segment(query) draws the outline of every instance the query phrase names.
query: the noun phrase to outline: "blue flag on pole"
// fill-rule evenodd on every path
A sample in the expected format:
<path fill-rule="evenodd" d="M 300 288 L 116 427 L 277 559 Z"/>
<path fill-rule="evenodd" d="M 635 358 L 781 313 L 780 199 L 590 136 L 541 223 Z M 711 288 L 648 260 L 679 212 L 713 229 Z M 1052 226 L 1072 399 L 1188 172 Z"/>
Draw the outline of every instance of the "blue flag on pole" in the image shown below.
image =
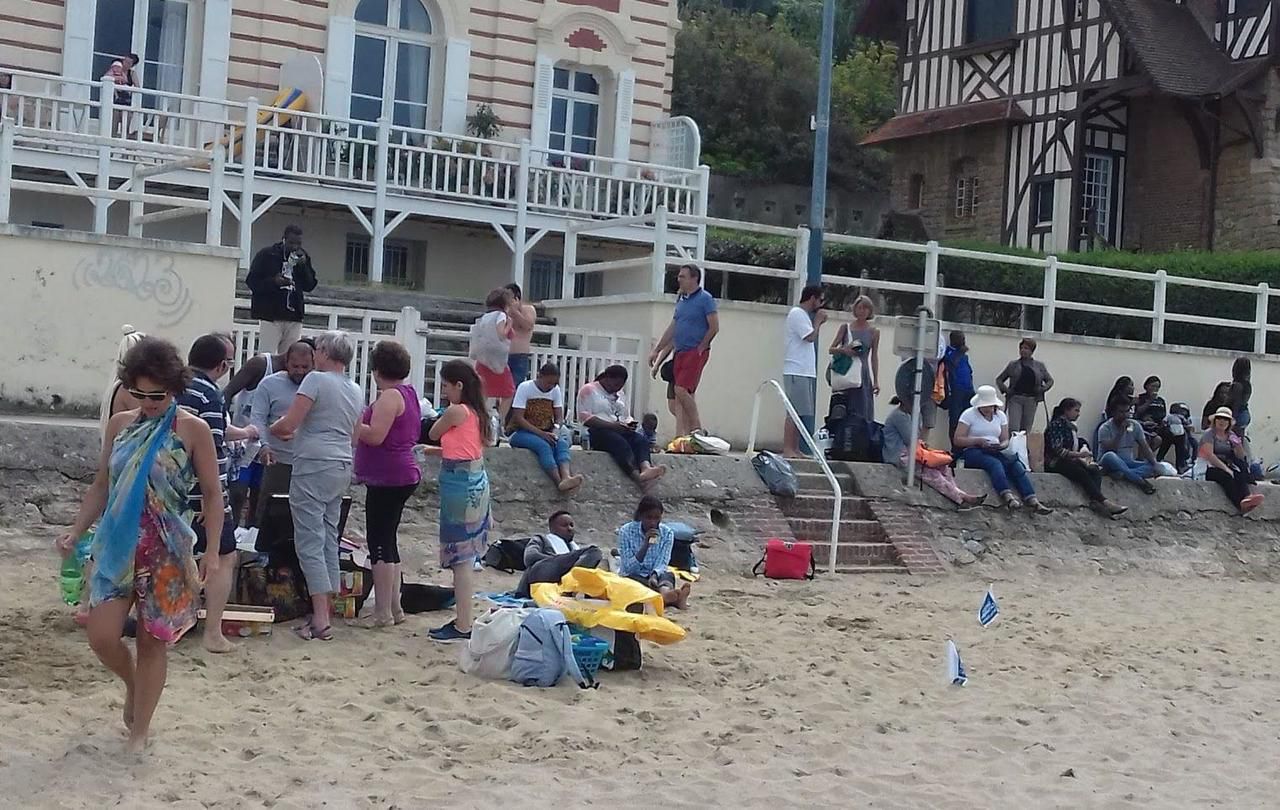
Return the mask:
<path fill-rule="evenodd" d="M 985 627 L 989 625 L 996 619 L 999 614 L 999 607 L 993 593 L 993 589 L 990 585 L 980 608 L 978 616 L 981 627 Z"/>
<path fill-rule="evenodd" d="M 964 686 L 967 682 L 967 675 L 962 663 L 957 647 L 952 640 L 948 640 L 946 648 L 947 674 L 949 685 Z"/>

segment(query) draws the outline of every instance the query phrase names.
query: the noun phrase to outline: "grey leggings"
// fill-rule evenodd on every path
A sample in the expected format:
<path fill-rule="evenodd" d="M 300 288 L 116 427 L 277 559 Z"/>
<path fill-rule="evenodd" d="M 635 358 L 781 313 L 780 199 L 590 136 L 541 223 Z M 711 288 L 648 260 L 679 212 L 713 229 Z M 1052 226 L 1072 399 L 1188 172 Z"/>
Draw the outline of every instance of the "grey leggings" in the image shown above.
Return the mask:
<path fill-rule="evenodd" d="M 293 521 L 295 550 L 310 593 L 314 595 L 340 592 L 338 550 L 338 528 L 341 514 L 342 500 L 350 485 L 352 471 L 350 463 L 337 463 L 330 466 L 302 471 L 295 464 L 289 486 L 290 508 Z"/>

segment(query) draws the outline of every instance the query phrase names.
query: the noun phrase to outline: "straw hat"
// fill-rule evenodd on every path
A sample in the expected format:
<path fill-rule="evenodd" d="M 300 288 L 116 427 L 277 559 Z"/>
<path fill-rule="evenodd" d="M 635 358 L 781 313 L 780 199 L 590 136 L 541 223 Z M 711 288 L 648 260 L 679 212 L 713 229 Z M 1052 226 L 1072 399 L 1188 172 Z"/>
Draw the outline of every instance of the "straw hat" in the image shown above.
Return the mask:
<path fill-rule="evenodd" d="M 976 394 L 971 400 L 971 405 L 978 408 L 985 407 L 1003 407 L 1003 403 L 999 396 L 997 389 L 989 385 L 983 385 L 978 387 Z"/>
<path fill-rule="evenodd" d="M 1224 406 L 1217 409 L 1212 415 L 1211 420 L 1223 419 L 1227 419 L 1231 425 L 1234 425 L 1235 421 L 1232 409 L 1229 407 Z"/>

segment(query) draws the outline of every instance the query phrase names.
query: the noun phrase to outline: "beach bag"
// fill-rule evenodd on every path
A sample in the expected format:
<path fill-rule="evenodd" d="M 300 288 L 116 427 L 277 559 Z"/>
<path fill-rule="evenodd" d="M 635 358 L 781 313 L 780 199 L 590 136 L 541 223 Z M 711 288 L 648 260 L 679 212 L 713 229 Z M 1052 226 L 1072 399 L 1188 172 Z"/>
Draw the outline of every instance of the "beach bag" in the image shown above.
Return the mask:
<path fill-rule="evenodd" d="M 860 389 L 862 385 L 862 360 L 858 357 L 849 357 L 841 356 L 832 362 L 828 370 L 828 378 L 832 391 L 841 391 L 853 389 Z M 844 365 L 840 360 L 848 360 L 848 369 L 840 370 Z"/>
<path fill-rule="evenodd" d="M 608 671 L 633 671 L 642 669 L 642 654 L 639 640 L 634 633 L 614 630 L 600 625 L 588 629 L 590 635 L 603 640 L 609 645 L 609 649 L 602 662 L 601 667 Z"/>
<path fill-rule="evenodd" d="M 917 463 L 929 468 L 939 468 L 949 466 L 953 463 L 953 457 L 946 452 L 929 447 L 922 442 L 918 442 L 915 456 Z"/>
<path fill-rule="evenodd" d="M 1032 468 L 1030 462 L 1027 434 L 1023 431 L 1017 431 L 1012 434 L 1009 440 L 1008 446 L 1002 451 L 1005 457 L 1018 460 L 1022 463 L 1024 470 L 1029 472 Z"/>
<path fill-rule="evenodd" d="M 470 638 L 463 648 L 459 658 L 459 668 L 465 673 L 492 680 L 510 680 L 512 675 L 512 661 L 523 622 L 535 610 L 528 608 L 493 608 L 474 621 Z"/>
<path fill-rule="evenodd" d="M 934 403 L 939 406 L 943 406 L 947 398 L 947 372 L 945 363 L 939 362 L 936 370 L 932 394 L 932 398 Z"/>
<path fill-rule="evenodd" d="M 454 605 L 456 601 L 454 589 L 428 584 L 401 582 L 401 607 L 406 614 L 417 614 L 448 609 Z"/>
<path fill-rule="evenodd" d="M 497 333 L 497 323 L 506 317 L 504 312 L 496 310 L 488 312 L 476 320 L 470 328 L 468 356 L 472 361 L 483 364 L 495 373 L 499 373 L 507 367 L 511 339 L 502 340 Z"/>
<path fill-rule="evenodd" d="M 569 626 L 563 614 L 554 609 L 540 608 L 530 612 L 521 622 L 511 663 L 511 680 L 524 686 L 554 687 L 568 674 L 582 689 L 595 687 L 594 680 L 585 678 L 574 657 Z"/>
<path fill-rule="evenodd" d="M 753 575 L 759 576 L 761 567 L 766 578 L 775 579 L 814 580 L 816 569 L 811 544 L 799 542 L 786 542 L 780 539 L 773 538 L 767 540 L 764 554 L 759 562 L 752 569 Z"/>
<path fill-rule="evenodd" d="M 695 433 L 689 437 L 696 453 L 707 454 L 725 454 L 729 452 L 731 448 L 730 443 L 722 438 L 702 433 Z"/>
<path fill-rule="evenodd" d="M 798 490 L 798 480 L 792 466 L 785 458 L 769 451 L 761 451 L 754 458 L 752 462 L 754 468 L 761 479 L 765 483 L 771 494 L 778 496 L 795 497 Z"/>
<path fill-rule="evenodd" d="M 490 544 L 482 559 L 484 566 L 508 573 L 512 573 L 525 570 L 524 557 L 525 550 L 531 538 L 525 538 L 500 539 Z"/>
<path fill-rule="evenodd" d="M 233 603 L 271 608 L 274 612 L 274 621 L 278 623 L 290 621 L 308 615 L 312 608 L 304 577 L 295 564 L 285 564 L 277 563 L 265 565 L 249 563 L 240 566 L 236 578 Z"/>
<path fill-rule="evenodd" d="M 831 445 L 827 453 L 828 458 L 838 460 L 859 462 L 882 463 L 883 426 L 855 414 L 850 414 L 837 422 L 828 424 L 827 428 L 831 438 Z"/>

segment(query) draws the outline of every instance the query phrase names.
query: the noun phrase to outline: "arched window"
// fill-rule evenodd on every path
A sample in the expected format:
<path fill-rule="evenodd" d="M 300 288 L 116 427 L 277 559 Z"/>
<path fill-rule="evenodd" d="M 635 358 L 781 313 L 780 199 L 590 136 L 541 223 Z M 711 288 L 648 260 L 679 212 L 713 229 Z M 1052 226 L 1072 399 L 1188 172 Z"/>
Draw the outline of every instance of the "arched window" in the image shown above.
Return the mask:
<path fill-rule="evenodd" d="M 361 0 L 355 12 L 356 30 L 354 49 L 350 114 L 353 119 L 375 121 L 384 115 L 391 118 L 393 125 L 418 129 L 426 129 L 430 104 L 430 81 L 433 47 L 438 46 L 437 27 L 422 0 Z"/>

